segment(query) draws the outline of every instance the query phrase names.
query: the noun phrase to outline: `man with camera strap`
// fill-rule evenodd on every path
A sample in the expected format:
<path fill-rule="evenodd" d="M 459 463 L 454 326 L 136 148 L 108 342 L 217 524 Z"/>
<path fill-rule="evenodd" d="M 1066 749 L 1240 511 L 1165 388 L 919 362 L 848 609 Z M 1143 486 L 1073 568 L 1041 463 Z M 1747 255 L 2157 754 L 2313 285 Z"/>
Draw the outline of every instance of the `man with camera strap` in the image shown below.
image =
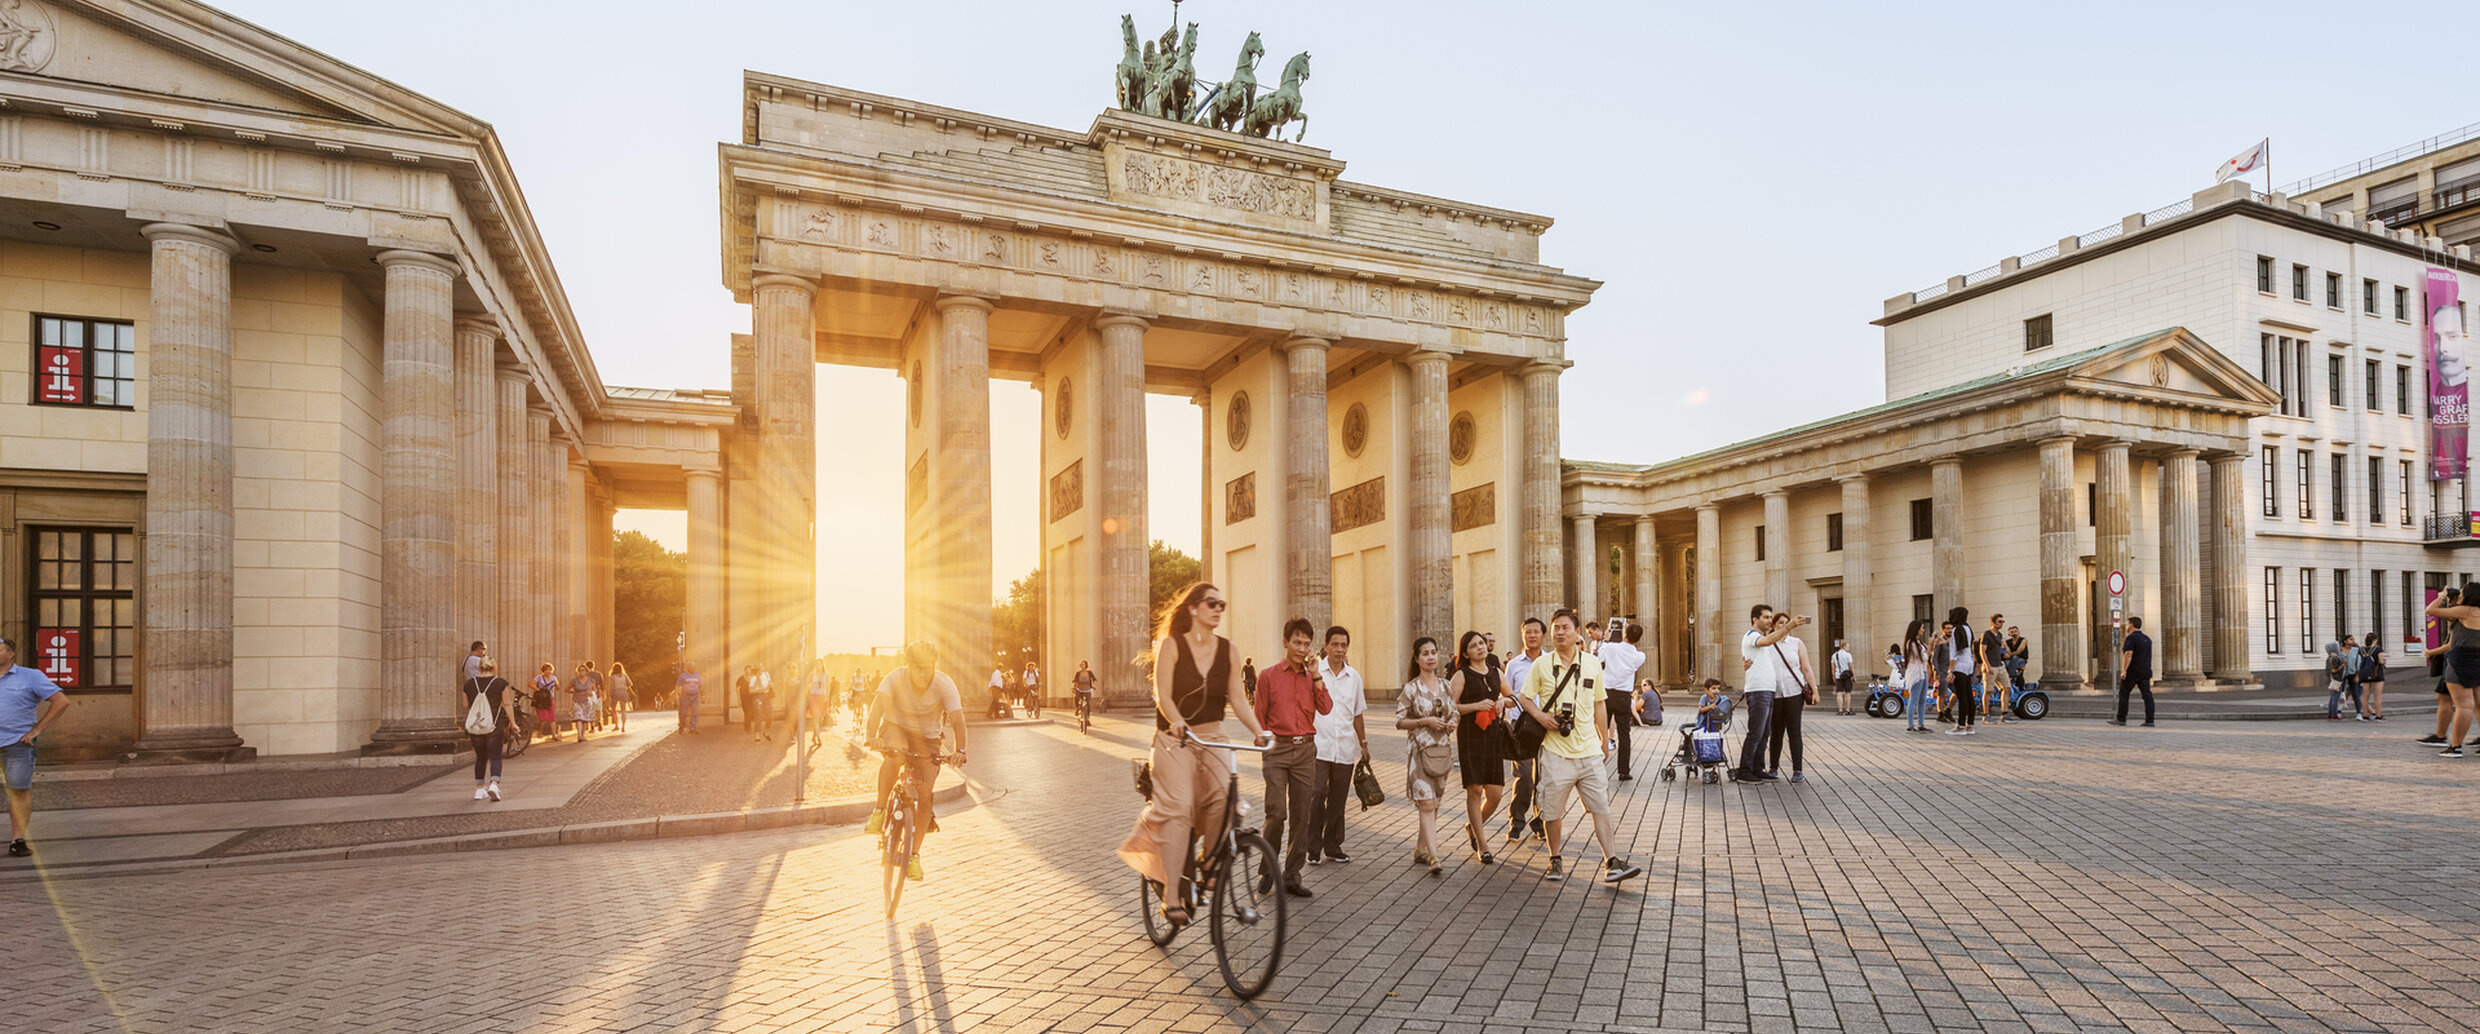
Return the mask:
<path fill-rule="evenodd" d="M 1600 660 L 1583 650 L 1578 615 L 1563 608 L 1555 613 L 1549 625 L 1555 648 L 1530 667 L 1515 698 L 1526 714 L 1548 730 L 1542 741 L 1539 758 L 1542 813 L 1546 820 L 1546 843 L 1551 855 L 1547 880 L 1563 880 L 1562 822 L 1571 790 L 1582 797 L 1603 855 L 1602 880 L 1613 884 L 1642 874 L 1642 868 L 1629 864 L 1612 850 L 1605 761 L 1610 717 L 1603 694 Z M 1578 722 L 1579 711 L 1590 707 L 1591 723 Z"/>

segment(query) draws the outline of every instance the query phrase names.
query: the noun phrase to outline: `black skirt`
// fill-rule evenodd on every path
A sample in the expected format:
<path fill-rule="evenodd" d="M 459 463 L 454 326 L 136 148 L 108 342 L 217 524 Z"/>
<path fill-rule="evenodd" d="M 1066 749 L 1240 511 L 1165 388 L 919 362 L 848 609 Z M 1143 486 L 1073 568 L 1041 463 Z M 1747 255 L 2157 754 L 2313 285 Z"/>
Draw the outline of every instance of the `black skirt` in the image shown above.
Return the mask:
<path fill-rule="evenodd" d="M 1457 752 L 1461 782 L 1466 787 L 1505 786 L 1505 769 L 1504 760 L 1495 741 L 1499 738 L 1494 730 L 1481 730 L 1469 727 L 1459 727 L 1457 735 Z"/>

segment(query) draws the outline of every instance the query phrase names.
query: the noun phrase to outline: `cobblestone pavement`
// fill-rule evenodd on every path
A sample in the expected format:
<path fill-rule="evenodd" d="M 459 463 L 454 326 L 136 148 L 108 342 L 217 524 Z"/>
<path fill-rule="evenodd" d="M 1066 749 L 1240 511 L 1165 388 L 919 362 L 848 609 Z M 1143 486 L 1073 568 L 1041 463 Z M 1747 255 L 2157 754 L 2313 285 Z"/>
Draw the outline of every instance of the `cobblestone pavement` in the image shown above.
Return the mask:
<path fill-rule="evenodd" d="M 1408 865 L 1414 811 L 1399 798 L 1352 819 L 1353 863 L 1308 871 L 1317 898 L 1297 905 L 1282 976 L 1256 1004 L 1224 993 L 1202 929 L 1157 950 L 1141 938 L 1133 878 L 1110 855 L 1136 810 L 1125 766 L 1147 729 L 1108 718 L 1086 739 L 1067 726 L 975 730 L 975 804 L 951 809 L 926 850 L 931 878 L 907 894 L 898 923 L 883 922 L 871 842 L 854 827 L 790 829 L 699 839 L 130 876 L 60 877 L 0 900 L 18 1029 L 54 1031 L 333 1030 L 468 1032 L 1015 1030 L 1040 1031 L 1965 1031 L 2464 1030 L 2480 1022 L 2473 851 L 2480 762 L 2448 762 L 2407 742 L 2425 728 L 2339 729 L 2320 723 L 2192 723 L 2149 730 L 2057 721 L 2000 726 L 1974 738 L 1908 735 L 1894 722 L 1813 714 L 1809 782 L 1761 787 L 1633 781 L 1614 802 L 1626 852 L 1651 870 L 1623 888 L 1542 881 L 1543 852 L 1528 845 L 1486 868 L 1455 854 L 1439 879 Z M 1377 734 L 1389 793 L 1401 790 L 1401 739 Z"/>

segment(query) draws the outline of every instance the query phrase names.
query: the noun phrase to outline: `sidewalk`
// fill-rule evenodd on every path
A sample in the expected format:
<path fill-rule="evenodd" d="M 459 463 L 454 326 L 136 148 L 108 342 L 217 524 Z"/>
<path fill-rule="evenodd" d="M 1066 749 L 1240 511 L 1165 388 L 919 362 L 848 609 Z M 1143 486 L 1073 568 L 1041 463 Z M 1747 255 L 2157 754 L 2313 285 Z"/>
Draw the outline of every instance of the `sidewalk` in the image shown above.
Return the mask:
<path fill-rule="evenodd" d="M 2328 696 L 2324 692 L 2293 689 L 2268 689 L 2203 692 L 2176 692 L 2155 689 L 2156 714 L 2163 720 L 2265 721 L 2323 719 Z M 2400 719 L 2418 718 L 2423 726 L 2436 713 L 2437 699 L 2426 680 L 2390 682 L 2384 700 L 2387 715 Z M 2104 690 L 2052 695 L 2050 718 L 2109 718 L 2115 715 L 2115 694 Z M 2130 719 L 2139 718 L 2143 707 L 2141 696 L 2130 695 Z"/>

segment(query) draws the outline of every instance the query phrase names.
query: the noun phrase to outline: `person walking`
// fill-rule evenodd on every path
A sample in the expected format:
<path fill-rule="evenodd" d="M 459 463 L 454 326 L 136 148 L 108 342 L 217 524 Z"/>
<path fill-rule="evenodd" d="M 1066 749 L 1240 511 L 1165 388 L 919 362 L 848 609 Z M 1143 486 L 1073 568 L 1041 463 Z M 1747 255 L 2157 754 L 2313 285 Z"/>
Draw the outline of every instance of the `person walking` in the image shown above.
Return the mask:
<path fill-rule="evenodd" d="M 1820 698 L 1808 659 L 1805 641 L 1796 636 L 1787 636 L 1767 648 L 1775 653 L 1780 673 L 1772 708 L 1765 773 L 1769 777 L 1779 777 L 1781 758 L 1787 741 L 1792 761 L 1791 782 L 1804 782 L 1804 738 L 1800 722 L 1806 706 Z M 1778 629 L 1793 621 L 1791 615 L 1776 613 L 1773 619 Z"/>
<path fill-rule="evenodd" d="M 495 663 L 486 658 L 474 666 L 476 674 L 465 681 L 461 689 L 464 710 L 470 713 L 477 698 L 486 700 L 485 706 L 492 717 L 492 727 L 488 733 L 476 734 L 468 727 L 467 735 L 474 752 L 474 799 L 497 802 L 505 799 L 500 786 L 506 738 L 514 728 L 514 715 L 509 684 L 497 675 Z"/>
<path fill-rule="evenodd" d="M 1270 845 L 1283 860 L 1282 883 L 1286 892 L 1298 897 L 1312 897 L 1301 881 L 1309 844 L 1308 830 L 1315 779 L 1315 716 L 1332 711 L 1333 705 L 1313 658 L 1315 627 L 1304 618 L 1294 617 L 1283 628 L 1285 655 L 1283 662 L 1261 673 L 1253 707 L 1259 726 L 1274 736 L 1274 746 L 1262 759 L 1266 811 L 1265 836 Z M 1276 881 L 1272 871 L 1262 874 L 1258 893 L 1271 893 Z"/>
<path fill-rule="evenodd" d="M 1218 833 L 1223 824 L 1231 769 L 1223 751 L 1194 746 L 1187 740 L 1192 733 L 1207 741 L 1223 741 L 1221 726 L 1227 712 L 1237 716 L 1256 745 L 1266 742 L 1238 672 L 1233 668 L 1230 642 L 1216 633 L 1229 605 L 1219 589 L 1202 580 L 1187 587 L 1162 614 L 1157 625 L 1152 674 L 1156 730 L 1148 754 L 1153 793 L 1116 853 L 1122 861 L 1159 888 L 1163 914 L 1175 924 L 1190 919 L 1178 882 L 1191 876 L 1190 839 L 1196 830 Z"/>
<path fill-rule="evenodd" d="M 1737 779 L 1749 782 L 1766 782 L 1775 779 L 1762 769 L 1770 739 L 1772 705 L 1777 692 L 1788 683 L 1781 654 L 1769 649 L 1808 621 L 1802 616 L 1780 626 L 1773 621 L 1775 611 L 1769 604 L 1761 603 L 1750 608 L 1750 629 L 1743 634 L 1741 645 L 1744 673 L 1742 703 L 1748 714 L 1748 730 L 1743 744 Z"/>
<path fill-rule="evenodd" d="M 1440 651 L 1435 639 L 1423 636 L 1414 643 L 1414 656 L 1397 699 L 1396 728 L 1407 732 L 1407 795 L 1418 811 L 1414 864 L 1426 866 L 1430 875 L 1440 875 L 1443 870 L 1436 852 L 1438 811 L 1447 777 L 1456 764 L 1455 730 L 1457 708 L 1439 671 Z"/>
<path fill-rule="evenodd" d="M 2377 633 L 2372 631 L 2363 638 L 2358 668 L 2358 673 L 2366 711 L 2371 721 L 2384 721 L 2383 696 L 2385 685 L 2388 654 L 2384 649 Z"/>
<path fill-rule="evenodd" d="M 2449 604 L 2445 595 L 2430 604 L 2425 614 L 2443 620 L 2447 637 L 2445 664 L 2446 678 L 2455 713 L 2449 725 L 2442 757 L 2462 758 L 2465 739 L 2480 716 L 2475 707 L 2475 687 L 2480 687 L 2480 606 L 2472 606 L 2469 601 L 2480 599 L 2480 582 L 2469 582 L 2464 585 L 2456 603 Z"/>
<path fill-rule="evenodd" d="M 1331 711 L 1314 716 L 1316 762 L 1310 818 L 1308 863 L 1315 866 L 1326 860 L 1347 864 L 1351 859 L 1343 849 L 1347 807 L 1351 797 L 1353 774 L 1358 764 L 1369 755 L 1364 719 L 1367 707 L 1365 682 L 1360 672 L 1347 663 L 1351 634 L 1340 625 L 1328 628 L 1319 673 L 1333 706 Z"/>
<path fill-rule="evenodd" d="M 756 729 L 751 742 L 772 741 L 772 718 L 774 699 L 771 668 L 761 668 L 749 698 L 750 719 Z"/>
<path fill-rule="evenodd" d="M 1829 657 L 1830 674 L 1835 688 L 1837 715 L 1853 715 L 1850 701 L 1853 683 L 1853 659 L 1842 639 L 1834 640 L 1834 648 Z"/>
<path fill-rule="evenodd" d="M 1594 652 L 1604 671 L 1606 705 L 1616 737 L 1618 781 L 1632 781 L 1631 765 L 1632 745 L 1631 727 L 1636 724 L 1633 691 L 1636 674 L 1645 664 L 1645 655 L 1637 645 L 1642 640 L 1642 625 L 1628 624 L 1624 630 L 1625 641 L 1607 640 Z"/>
<path fill-rule="evenodd" d="M 676 699 L 678 723 L 677 730 L 692 735 L 697 734 L 699 723 L 699 705 L 702 695 L 703 683 L 694 663 L 684 660 L 675 679 L 674 688 Z"/>
<path fill-rule="evenodd" d="M 530 682 L 529 704 L 535 708 L 538 727 L 551 733 L 554 742 L 561 742 L 560 728 L 561 724 L 557 717 L 557 694 L 563 687 L 552 663 L 546 662 L 539 665 L 537 674 Z"/>
<path fill-rule="evenodd" d="M 740 706 L 742 721 L 742 731 L 746 734 L 754 734 L 755 729 L 752 717 L 751 698 L 756 690 L 758 675 L 757 665 L 745 665 L 742 673 L 733 683 L 731 700 Z"/>
<path fill-rule="evenodd" d="M 1978 714 L 1978 695 L 1975 685 L 1977 642 L 1969 624 L 1967 608 L 1958 606 L 1950 609 L 1947 622 L 1950 631 L 1941 645 L 1945 658 L 1949 693 L 1951 697 L 1956 727 L 1948 731 L 1948 735 L 1972 735 Z"/>
<path fill-rule="evenodd" d="M 27 858 L 32 853 L 28 843 L 30 815 L 33 809 L 32 786 L 37 757 L 36 744 L 42 731 L 60 719 L 74 701 L 52 679 L 35 669 L 18 666 L 18 646 L 13 638 L 0 637 L 0 773 L 4 773 L 11 832 L 8 855 Z"/>
<path fill-rule="evenodd" d="M 1485 822 L 1495 814 L 1504 790 L 1505 764 L 1498 744 L 1505 733 L 1499 708 L 1508 701 L 1486 637 L 1477 631 L 1466 631 L 1459 641 L 1457 665 L 1448 676 L 1447 687 L 1458 714 L 1456 726 L 1457 767 L 1467 803 L 1468 846 L 1482 865 L 1493 864 L 1496 858 L 1485 846 Z"/>
<path fill-rule="evenodd" d="M 601 689 L 602 679 L 591 660 L 577 663 L 568 688 L 570 692 L 571 718 L 578 734 L 578 742 L 585 743 L 589 728 L 595 719 L 597 694 Z"/>
<path fill-rule="evenodd" d="M 2128 616 L 2127 621 L 2129 631 L 2122 642 L 2118 679 L 2116 714 L 2109 724 L 2117 726 L 2127 725 L 2131 694 L 2140 694 L 2144 705 L 2144 727 L 2153 727 L 2155 723 L 2155 701 L 2151 686 L 2155 676 L 2153 664 L 2153 642 L 2143 630 L 2144 624 L 2141 616 Z"/>
<path fill-rule="evenodd" d="M 623 663 L 614 661 L 610 669 L 608 692 L 609 722 L 616 731 L 625 733 L 628 713 L 635 707 L 635 693 L 632 679 Z"/>
<path fill-rule="evenodd" d="M 1527 816 L 1535 803 L 1539 763 L 1537 758 L 1510 758 L 1514 788 L 1509 811 L 1511 823 L 1507 836 L 1509 847 L 1521 843 L 1528 836 L 1542 836 L 1547 828 L 1537 814 L 1528 821 Z M 1537 617 L 1526 617 L 1521 625 L 1522 651 L 1509 657 L 1505 664 L 1504 681 L 1511 694 L 1523 686 L 1531 668 L 1543 655 L 1543 643 L 1549 627 Z M 1510 697 L 1510 705 L 1501 716 L 1501 720 L 1511 720 L 1517 708 Z"/>
<path fill-rule="evenodd" d="M 1543 739 L 1539 761 L 1543 813 L 1547 818 L 1546 843 L 1551 855 L 1546 880 L 1563 880 L 1562 826 L 1571 793 L 1581 797 L 1602 854 L 1601 879 L 1614 884 L 1642 874 L 1642 868 L 1630 864 L 1613 850 L 1603 764 L 1608 755 L 1608 711 L 1600 683 L 1602 675 L 1598 659 L 1583 651 L 1577 615 L 1569 609 L 1556 611 L 1549 625 L 1556 650 L 1528 668 L 1525 683 L 1515 699 L 1522 709 L 1549 732 Z"/>
<path fill-rule="evenodd" d="M 1035 663 L 1028 661 L 1024 668 L 1021 680 L 1022 690 L 1029 718 L 1040 718 L 1045 702 L 1042 696 L 1040 685 L 1040 673 Z"/>
<path fill-rule="evenodd" d="M 1984 707 L 1982 714 L 1986 717 L 1993 716 L 2003 724 L 2017 721 L 2010 712 L 2011 696 L 2006 667 L 2010 655 L 2005 644 L 2002 614 L 1991 614 L 1987 629 L 1979 636 L 1977 664 Z"/>
<path fill-rule="evenodd" d="M 1927 619 L 1914 618 L 1907 626 L 1903 640 L 1896 645 L 1894 671 L 1897 680 L 1905 689 L 1907 731 L 1926 733 L 1933 685 Z"/>

